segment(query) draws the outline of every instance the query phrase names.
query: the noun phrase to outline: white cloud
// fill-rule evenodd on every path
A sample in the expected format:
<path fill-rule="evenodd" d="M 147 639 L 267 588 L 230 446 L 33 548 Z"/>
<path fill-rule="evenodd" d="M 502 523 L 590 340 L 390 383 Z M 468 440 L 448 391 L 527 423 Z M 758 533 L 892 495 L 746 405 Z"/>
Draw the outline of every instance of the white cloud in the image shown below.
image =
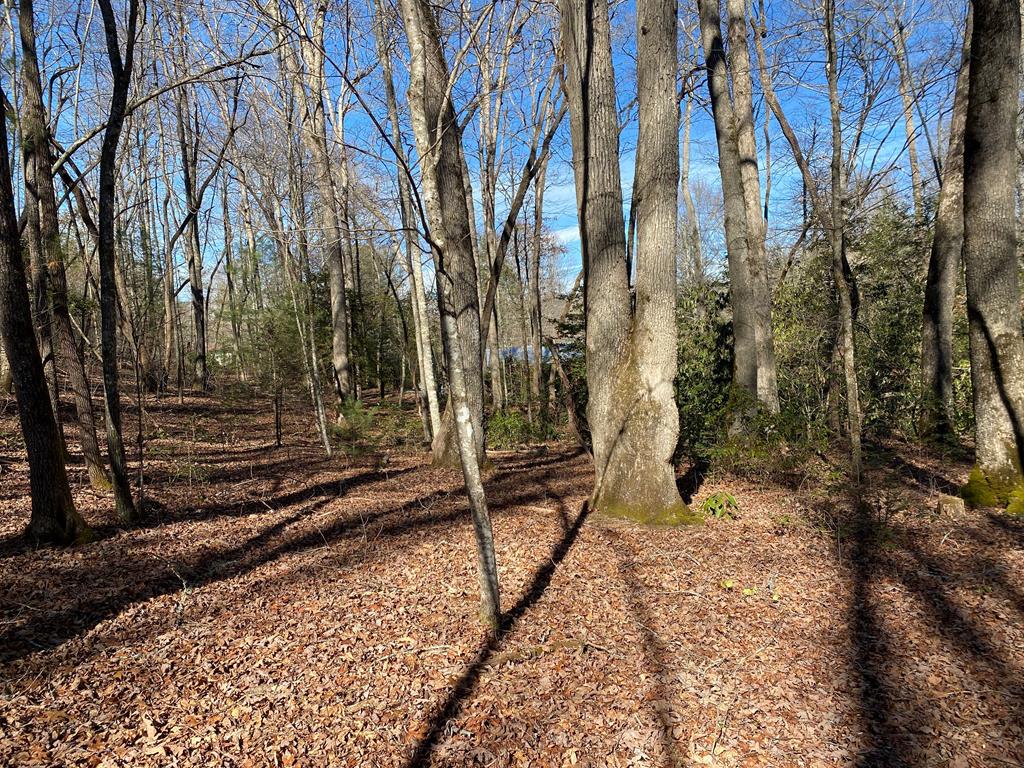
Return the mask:
<path fill-rule="evenodd" d="M 571 225 L 555 230 L 554 235 L 562 245 L 566 245 L 570 243 L 578 242 L 580 239 L 580 234 L 578 225 Z"/>

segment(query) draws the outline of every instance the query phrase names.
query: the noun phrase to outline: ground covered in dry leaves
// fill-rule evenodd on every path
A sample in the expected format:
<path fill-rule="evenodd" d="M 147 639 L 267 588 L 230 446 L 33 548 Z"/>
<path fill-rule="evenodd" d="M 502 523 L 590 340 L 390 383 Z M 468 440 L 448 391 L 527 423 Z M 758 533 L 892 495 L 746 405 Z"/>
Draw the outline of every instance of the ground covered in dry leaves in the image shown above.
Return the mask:
<path fill-rule="evenodd" d="M 956 487 L 963 465 L 876 446 L 861 503 L 818 471 L 781 485 L 710 476 L 695 490 L 694 503 L 726 488 L 739 502 L 739 517 L 684 529 L 651 529 L 587 516 L 583 503 L 592 478 L 588 456 L 565 446 L 497 455 L 488 483 L 506 619 L 501 640 L 488 644 L 478 622 L 472 531 L 458 473 L 430 468 L 418 445 L 348 451 L 325 461 L 307 419 L 297 410 L 287 414 L 284 447 L 275 448 L 267 404 L 194 397 L 148 403 L 146 524 L 126 531 L 110 522 L 111 500 L 86 488 L 81 466 L 72 466 L 78 505 L 99 533 L 98 541 L 73 549 L 31 550 L 17 537 L 28 516 L 27 478 L 10 400 L 0 425 L 0 765 L 35 766 L 675 766 L 1021 766 L 1024 758 L 1024 526 L 994 513 L 935 512 L 938 493 Z"/>

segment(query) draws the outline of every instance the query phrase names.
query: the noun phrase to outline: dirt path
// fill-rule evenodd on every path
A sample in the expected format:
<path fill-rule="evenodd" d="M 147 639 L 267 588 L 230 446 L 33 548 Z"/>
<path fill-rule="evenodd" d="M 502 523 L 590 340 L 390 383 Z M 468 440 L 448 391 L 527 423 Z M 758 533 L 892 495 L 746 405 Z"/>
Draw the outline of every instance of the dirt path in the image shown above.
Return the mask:
<path fill-rule="evenodd" d="M 935 491 L 958 481 L 961 467 L 942 477 L 936 465 L 894 451 L 877 457 L 862 505 L 812 488 L 791 489 L 721 477 L 705 482 L 696 499 L 727 487 L 740 504 L 740 518 L 692 529 L 652 530 L 586 517 L 583 504 L 591 478 L 587 457 L 566 448 L 499 457 L 489 482 L 507 626 L 501 641 L 487 645 L 477 624 L 471 529 L 457 473 L 432 469 L 408 449 L 324 461 L 303 421 L 290 415 L 285 448 L 272 448 L 272 426 L 260 411 L 193 400 L 154 406 L 148 465 L 149 525 L 126 531 L 102 522 L 109 501 L 79 486 L 78 503 L 101 533 L 98 542 L 73 550 L 26 551 L 16 536 L 27 517 L 27 482 L 12 441 L 0 449 L 10 461 L 0 478 L 0 765 L 455 766 L 995 766 L 1024 765 L 1024 525 L 976 513 L 935 517 Z M 4 435 L 15 430 L 9 412 L 0 421 Z"/>

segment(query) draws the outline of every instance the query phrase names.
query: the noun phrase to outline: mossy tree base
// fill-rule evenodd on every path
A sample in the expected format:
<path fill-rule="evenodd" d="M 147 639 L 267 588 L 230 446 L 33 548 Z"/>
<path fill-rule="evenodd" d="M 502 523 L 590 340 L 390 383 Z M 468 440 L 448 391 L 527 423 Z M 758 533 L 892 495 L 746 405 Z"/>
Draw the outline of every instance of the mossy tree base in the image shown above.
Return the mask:
<path fill-rule="evenodd" d="M 977 466 L 971 472 L 967 481 L 960 490 L 960 494 L 969 507 L 976 508 L 1004 508 L 1007 513 L 1013 515 L 1024 515 L 1024 476 L 1019 471 L 1013 470 L 1000 473 L 987 473 Z"/>
<path fill-rule="evenodd" d="M 691 508 L 682 501 L 671 505 L 654 506 L 643 504 L 632 504 L 620 501 L 612 502 L 605 501 L 595 505 L 594 510 L 596 514 L 627 520 L 649 526 L 678 526 L 699 525 L 704 523 L 704 516 L 698 511 Z"/>

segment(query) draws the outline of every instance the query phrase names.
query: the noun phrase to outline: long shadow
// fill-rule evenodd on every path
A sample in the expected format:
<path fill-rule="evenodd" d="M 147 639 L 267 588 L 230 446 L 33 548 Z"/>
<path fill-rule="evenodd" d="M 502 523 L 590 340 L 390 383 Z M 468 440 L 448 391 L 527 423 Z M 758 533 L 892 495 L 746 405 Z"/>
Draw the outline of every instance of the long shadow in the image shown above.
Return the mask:
<path fill-rule="evenodd" d="M 634 561 L 635 553 L 631 552 L 619 533 L 612 533 L 616 541 L 612 548 L 616 551 L 618 574 L 625 588 L 625 596 L 628 609 L 642 638 L 642 647 L 644 660 L 654 682 L 655 702 L 665 702 L 670 700 L 670 683 L 665 671 L 671 669 L 672 652 L 659 635 L 648 629 L 654 621 L 643 595 L 644 588 L 636 572 Z M 686 764 L 673 736 L 673 725 L 669 712 L 663 707 L 652 705 L 663 748 L 672 768 L 680 768 Z"/>
<path fill-rule="evenodd" d="M 432 719 L 427 732 L 418 743 L 407 764 L 408 768 L 422 768 L 428 765 L 432 754 L 447 724 L 458 715 L 462 707 L 475 688 L 490 657 L 503 640 L 514 628 L 519 619 L 541 598 L 548 587 L 557 569 L 572 547 L 589 512 L 588 504 L 584 503 L 572 524 L 564 533 L 546 562 L 537 569 L 526 592 L 512 608 L 503 614 L 499 629 L 479 650 L 467 669 L 453 687 L 445 701 Z"/>
<path fill-rule="evenodd" d="M 891 466 L 902 476 L 910 480 L 918 489 L 927 493 L 938 492 L 951 495 L 958 495 L 960 484 L 945 475 L 927 468 L 919 466 L 908 460 L 897 452 L 876 443 L 871 443 L 864 446 L 872 451 L 871 461 L 878 462 L 879 466 Z"/>
<path fill-rule="evenodd" d="M 330 493 L 333 485 L 302 489 L 290 503 L 313 502 L 236 546 L 213 551 L 203 551 L 167 565 L 169 571 L 156 575 L 136 562 L 137 572 L 126 572 L 121 563 L 95 562 L 90 569 L 72 568 L 51 578 L 58 583 L 67 584 L 73 579 L 76 586 L 63 607 L 34 614 L 32 619 L 7 634 L 0 650 L 0 664 L 8 664 L 38 651 L 50 650 L 88 631 L 103 621 L 119 614 L 128 606 L 182 590 L 186 584 L 191 589 L 238 577 L 286 556 L 330 544 L 352 533 L 383 523 L 374 534 L 374 539 L 391 538 L 438 525 L 467 520 L 465 508 L 459 505 L 451 511 L 387 522 L 403 512 L 421 512 L 453 494 L 452 489 L 436 490 L 394 507 L 367 514 L 341 517 L 325 527 L 319 527 L 270 547 L 263 546 L 288 527 L 351 490 L 353 485 L 342 488 L 337 495 Z M 534 500 L 538 490 L 527 487 L 505 499 L 505 505 L 510 506 Z M 113 593 L 96 588 L 112 584 L 118 589 Z M 548 563 L 547 580 L 554 571 L 554 564 Z M 518 616 L 515 609 L 508 616 Z"/>
<path fill-rule="evenodd" d="M 893 658 L 890 642 L 881 621 L 872 592 L 872 585 L 879 567 L 879 558 L 876 549 L 875 528 L 870 509 L 860 504 L 854 522 L 852 543 L 848 563 L 853 581 L 853 591 L 850 609 L 850 624 L 852 647 L 852 670 L 859 679 L 860 714 L 865 726 L 868 743 L 857 759 L 856 768 L 891 768 L 914 765 L 906 760 L 912 746 L 906 734 L 894 728 L 894 717 L 897 711 L 896 695 L 884 668 L 885 662 Z"/>
<path fill-rule="evenodd" d="M 282 508 L 334 495 L 339 497 L 366 484 L 396 478 L 413 471 L 419 467 L 413 466 L 385 473 L 375 469 L 327 483 L 317 483 L 268 498 L 245 499 L 225 504 L 212 504 L 169 509 L 153 499 L 147 502 L 146 516 L 139 523 L 129 526 L 113 523 L 102 523 L 91 527 L 95 537 L 91 543 L 78 546 L 84 550 L 127 530 L 155 528 L 182 523 L 202 522 L 223 518 L 238 519 L 267 513 Z M 0 560 L 36 550 L 41 548 L 20 534 L 0 539 Z"/>
<path fill-rule="evenodd" d="M 885 607 L 872 585 L 883 577 L 899 583 L 918 604 L 933 631 L 957 657 L 959 667 L 976 678 L 975 664 L 987 670 L 989 679 L 981 681 L 1007 698 L 1009 718 L 1014 728 L 1024 730 L 1024 690 L 1021 668 L 1005 659 L 997 640 L 952 596 L 950 583 L 968 584 L 972 580 L 995 585 L 1003 599 L 1024 611 L 1024 600 L 995 562 L 983 556 L 974 556 L 966 570 L 925 551 L 913 539 L 914 533 L 909 530 L 884 531 L 865 504 L 859 506 L 852 530 L 853 536 L 847 562 L 853 583 L 850 623 L 852 647 L 851 669 L 859 679 L 861 715 L 869 741 L 855 764 L 859 768 L 882 768 L 931 765 L 935 762 L 920 734 L 931 723 L 938 733 L 937 708 L 920 692 L 909 691 L 905 680 L 895 680 L 890 668 L 904 660 L 899 658 L 883 625 Z M 901 554 L 910 558 L 910 563 L 901 565 L 896 557 Z"/>

